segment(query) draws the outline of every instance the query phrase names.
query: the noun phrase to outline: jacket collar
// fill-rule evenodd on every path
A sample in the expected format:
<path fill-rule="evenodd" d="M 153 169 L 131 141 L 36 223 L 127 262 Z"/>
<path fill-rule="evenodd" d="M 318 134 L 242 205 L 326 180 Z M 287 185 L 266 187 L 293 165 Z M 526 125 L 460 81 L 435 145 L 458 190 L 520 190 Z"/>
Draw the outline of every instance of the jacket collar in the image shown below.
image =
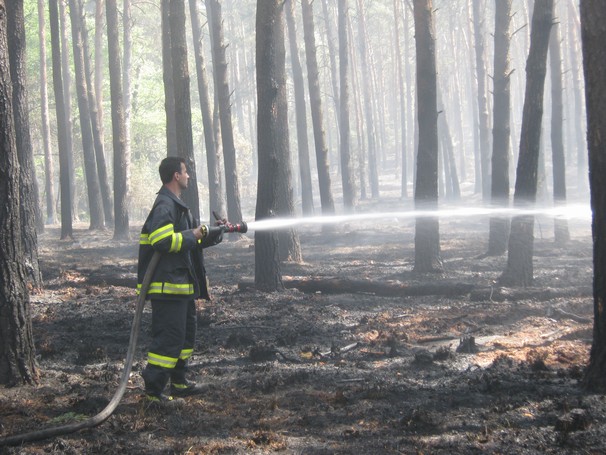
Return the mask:
<path fill-rule="evenodd" d="M 180 206 L 184 209 L 187 210 L 189 209 L 187 205 L 171 191 L 166 188 L 166 187 L 162 186 L 160 190 L 159 190 L 157 194 L 160 195 L 166 196 L 173 200 L 176 204 Z"/>

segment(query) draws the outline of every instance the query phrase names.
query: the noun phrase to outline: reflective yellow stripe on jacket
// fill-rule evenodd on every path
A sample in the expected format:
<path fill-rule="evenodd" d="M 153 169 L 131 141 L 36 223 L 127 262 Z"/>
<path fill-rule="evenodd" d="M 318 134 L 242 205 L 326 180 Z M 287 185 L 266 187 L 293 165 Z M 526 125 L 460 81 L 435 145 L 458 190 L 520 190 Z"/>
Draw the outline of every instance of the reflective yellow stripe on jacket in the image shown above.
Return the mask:
<path fill-rule="evenodd" d="M 152 246 L 166 238 L 171 236 L 170 242 L 170 246 L 169 253 L 176 253 L 180 251 L 183 243 L 183 234 L 179 232 L 175 233 L 173 224 L 169 224 L 159 228 L 147 235 L 142 233 L 140 239 L 140 244 L 151 244 Z"/>
<path fill-rule="evenodd" d="M 190 283 L 191 284 L 177 284 L 166 282 L 151 282 L 150 286 L 147 294 L 160 294 L 183 295 L 190 295 L 194 294 L 194 285 Z M 142 284 L 137 284 L 137 294 L 139 294 L 142 286 Z"/>

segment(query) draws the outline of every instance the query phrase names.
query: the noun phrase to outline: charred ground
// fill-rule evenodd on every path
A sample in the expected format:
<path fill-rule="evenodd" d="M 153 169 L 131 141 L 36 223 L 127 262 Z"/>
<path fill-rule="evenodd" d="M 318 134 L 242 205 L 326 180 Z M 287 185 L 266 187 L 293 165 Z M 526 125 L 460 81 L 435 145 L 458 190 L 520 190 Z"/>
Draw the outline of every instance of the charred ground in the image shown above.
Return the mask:
<path fill-rule="evenodd" d="M 535 251 L 535 285 L 527 289 L 498 289 L 494 284 L 505 264 L 506 257 L 481 257 L 486 248 L 487 220 L 441 220 L 441 246 L 446 272 L 440 275 L 413 274 L 414 223 L 395 223 L 388 231 L 354 223 L 335 230 L 309 229 L 300 234 L 305 263 L 282 265 L 285 282 L 304 280 L 309 293 L 291 288 L 282 293 L 265 294 L 246 287 L 254 272 L 253 235 L 227 241 L 205 253 L 214 298 L 199 305 L 198 344 L 191 372 L 207 389 L 207 394 L 187 399 L 183 408 L 166 414 L 146 409 L 140 402 L 145 351 L 149 341 L 150 309 L 147 305 L 130 387 L 112 418 L 97 428 L 12 448 L 0 448 L 0 453 L 114 454 L 259 453 L 343 454 L 348 453 L 603 453 L 606 449 L 606 404 L 603 396 L 587 393 L 579 386 L 590 348 L 593 311 L 590 227 L 587 222 L 571 224 L 572 241 L 566 247 L 554 247 L 550 219 L 539 220 Z M 76 231 L 77 242 L 58 242 L 58 229 L 49 229 L 39 241 L 46 288 L 32 297 L 33 324 L 41 374 L 40 386 L 0 389 L 0 437 L 85 418 L 103 409 L 120 380 L 135 303 L 136 242 L 114 243 L 109 232 Z M 403 288 L 401 295 L 381 296 L 375 290 L 381 286 Z M 348 279 L 374 286 L 372 293 L 348 285 Z M 463 292 L 426 292 L 451 287 Z M 408 296 L 406 289 L 426 289 Z"/>

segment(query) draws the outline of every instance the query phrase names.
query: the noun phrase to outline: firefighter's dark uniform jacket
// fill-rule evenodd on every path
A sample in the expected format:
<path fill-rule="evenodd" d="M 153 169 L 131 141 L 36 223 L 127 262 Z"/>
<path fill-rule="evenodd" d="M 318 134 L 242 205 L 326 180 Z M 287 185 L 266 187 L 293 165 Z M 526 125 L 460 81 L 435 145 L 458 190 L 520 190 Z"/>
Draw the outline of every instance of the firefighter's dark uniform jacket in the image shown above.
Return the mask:
<path fill-rule="evenodd" d="M 159 252 L 163 254 L 153 275 L 147 296 L 152 302 L 152 341 L 148 355 L 148 363 L 142 374 L 146 384 L 146 392 L 155 395 L 161 394 L 169 379 L 174 384 L 184 384 L 188 358 L 192 355 L 195 341 L 196 321 L 195 298 L 209 298 L 203 259 L 202 248 L 209 246 L 196 239 L 191 229 L 199 224 L 193 219 L 188 207 L 176 195 L 163 186 L 159 192 L 149 215 L 142 228 L 139 249 L 137 292 L 140 292 L 144 276 L 154 252 Z"/>
<path fill-rule="evenodd" d="M 201 248 L 207 246 L 197 240 L 191 230 L 197 225 L 197 221 L 193 220 L 188 207 L 174 194 L 163 186 L 159 192 L 141 232 L 139 250 L 137 291 L 139 292 L 149 263 L 155 251 L 161 252 L 163 256 L 158 265 L 153 276 L 147 295 L 148 299 L 184 299 L 209 298 Z"/>

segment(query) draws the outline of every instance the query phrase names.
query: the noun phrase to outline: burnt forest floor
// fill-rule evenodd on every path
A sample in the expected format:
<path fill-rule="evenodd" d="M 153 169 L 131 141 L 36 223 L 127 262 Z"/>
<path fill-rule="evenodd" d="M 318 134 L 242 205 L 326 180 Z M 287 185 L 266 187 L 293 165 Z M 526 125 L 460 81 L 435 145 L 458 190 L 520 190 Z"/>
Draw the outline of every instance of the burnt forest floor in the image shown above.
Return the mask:
<path fill-rule="evenodd" d="M 212 302 L 199 302 L 197 349 L 192 360 L 192 377 L 206 387 L 205 395 L 188 398 L 182 408 L 163 412 L 145 408 L 141 401 L 143 383 L 140 376 L 149 342 L 150 306 L 145 307 L 135 363 L 127 392 L 113 415 L 99 427 L 16 447 L 0 447 L 0 454 L 202 454 L 261 453 L 332 454 L 515 454 L 606 453 L 606 403 L 605 396 L 588 393 L 580 386 L 590 349 L 593 316 L 591 231 L 589 221 L 570 220 L 571 242 L 562 248 L 553 244 L 553 219 L 537 217 L 534 251 L 534 286 L 522 289 L 500 289 L 494 284 L 506 265 L 506 256 L 485 257 L 488 218 L 441 219 L 439 224 L 444 274 L 414 274 L 414 221 L 379 219 L 375 222 L 344 224 L 333 230 L 311 227 L 299 230 L 304 262 L 282 264 L 286 292 L 266 294 L 247 287 L 254 277 L 254 234 L 250 233 L 206 251 L 206 262 L 213 293 Z M 78 224 L 74 241 L 59 241 L 59 226 L 49 228 L 39 239 L 45 289 L 31 296 L 33 326 L 40 371 L 40 385 L 0 389 L 0 437 L 68 423 L 96 414 L 107 404 L 120 380 L 136 301 L 134 290 L 138 227 L 133 227 L 132 242 L 114 242 L 110 231 L 93 232 Z M 290 286 L 305 282 L 306 292 Z"/>

